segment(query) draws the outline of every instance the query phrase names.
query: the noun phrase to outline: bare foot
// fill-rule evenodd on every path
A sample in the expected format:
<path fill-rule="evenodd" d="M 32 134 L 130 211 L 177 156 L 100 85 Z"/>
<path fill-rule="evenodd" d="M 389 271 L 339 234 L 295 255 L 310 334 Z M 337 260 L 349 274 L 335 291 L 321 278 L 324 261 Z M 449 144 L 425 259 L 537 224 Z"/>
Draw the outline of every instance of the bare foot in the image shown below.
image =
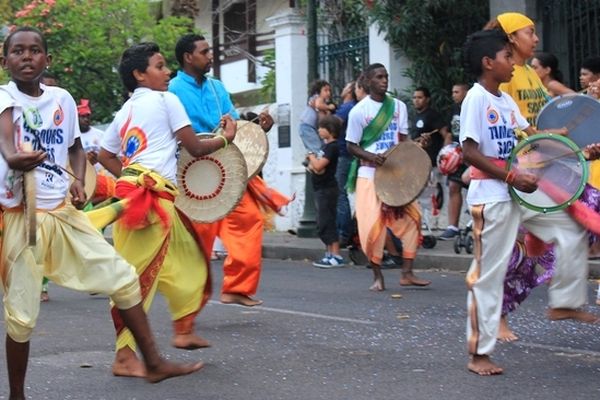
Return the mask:
<path fill-rule="evenodd" d="M 369 290 L 374 291 L 384 291 L 385 289 L 383 278 L 379 279 L 380 278 L 375 278 L 373 283 L 369 288 Z"/>
<path fill-rule="evenodd" d="M 477 374 L 481 376 L 488 376 L 501 374 L 503 373 L 503 369 L 491 361 L 490 357 L 487 355 L 473 355 L 470 360 L 468 364 L 468 370 Z"/>
<path fill-rule="evenodd" d="M 234 293 L 223 293 L 220 298 L 221 303 L 228 304 L 237 304 L 249 307 L 260 305 L 264 302 L 261 300 L 252 299 L 251 297 L 240 294 Z"/>
<path fill-rule="evenodd" d="M 431 284 L 431 281 L 421 279 L 417 278 L 412 272 L 410 273 L 403 273 L 401 278 L 399 282 L 400 286 L 417 286 L 422 287 L 427 286 Z"/>
<path fill-rule="evenodd" d="M 171 341 L 172 346 L 180 349 L 191 350 L 202 348 L 210 347 L 212 345 L 208 341 L 193 333 L 188 334 L 175 334 Z"/>
<path fill-rule="evenodd" d="M 552 308 L 548 310 L 548 318 L 554 321 L 559 320 L 572 319 L 580 322 L 596 324 L 596 323 L 600 323 L 600 317 L 591 313 L 579 309 L 557 308 Z"/>
<path fill-rule="evenodd" d="M 146 378 L 146 369 L 142 361 L 140 361 L 135 352 L 127 346 L 117 351 L 112 368 L 112 372 L 115 376 L 138 377 Z"/>
<path fill-rule="evenodd" d="M 158 365 L 152 368 L 148 366 L 148 371 L 146 376 L 146 380 L 152 383 L 156 383 L 169 378 L 190 374 L 201 369 L 205 365 L 201 362 L 194 364 L 178 364 L 169 362 L 163 359 Z"/>
<path fill-rule="evenodd" d="M 47 291 L 43 291 L 41 292 L 40 301 L 43 302 L 48 302 L 49 300 L 49 296 Z"/>
<path fill-rule="evenodd" d="M 512 342 L 518 340 L 518 336 L 510 329 L 506 316 L 502 316 L 500 321 L 499 330 L 498 334 L 497 339 L 502 342 Z"/>

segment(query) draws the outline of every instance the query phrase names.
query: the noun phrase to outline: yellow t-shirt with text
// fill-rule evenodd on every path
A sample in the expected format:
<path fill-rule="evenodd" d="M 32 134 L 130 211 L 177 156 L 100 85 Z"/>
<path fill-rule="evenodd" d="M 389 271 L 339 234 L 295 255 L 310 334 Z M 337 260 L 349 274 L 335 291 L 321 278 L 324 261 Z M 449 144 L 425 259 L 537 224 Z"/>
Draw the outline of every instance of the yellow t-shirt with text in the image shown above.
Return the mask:
<path fill-rule="evenodd" d="M 499 89 L 510 95 L 517 104 L 521 113 L 527 120 L 531 126 L 535 127 L 537 116 L 539 112 L 550 98 L 549 94 L 538 76 L 535 72 L 528 64 L 521 66 L 515 64 L 512 78 L 509 82 L 501 84 Z"/>

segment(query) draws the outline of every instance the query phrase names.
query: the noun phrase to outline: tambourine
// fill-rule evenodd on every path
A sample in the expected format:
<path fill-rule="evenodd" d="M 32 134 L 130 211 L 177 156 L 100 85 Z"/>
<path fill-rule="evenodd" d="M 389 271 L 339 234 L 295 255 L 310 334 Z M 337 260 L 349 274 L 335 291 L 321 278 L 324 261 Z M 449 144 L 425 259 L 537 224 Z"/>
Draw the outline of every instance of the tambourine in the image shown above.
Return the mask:
<path fill-rule="evenodd" d="M 269 144 L 266 134 L 258 124 L 248 121 L 238 120 L 236 134 L 233 142 L 239 149 L 246 161 L 248 174 L 248 180 L 260 172 L 267 160 L 269 149 Z"/>
<path fill-rule="evenodd" d="M 571 140 L 558 134 L 547 133 L 530 136 L 519 143 L 513 150 L 508 160 L 507 169 L 533 174 L 537 177 L 538 189 L 531 193 L 522 192 L 513 187 L 509 189 L 511 195 L 520 205 L 539 212 L 550 212 L 564 209 L 573 203 L 582 193 L 588 178 L 587 164 L 580 148 Z"/>
<path fill-rule="evenodd" d="M 95 169 L 93 165 L 86 158 L 85 171 L 85 178 L 84 191 L 86 195 L 87 200 L 90 201 L 94 194 L 96 186 L 97 180 L 97 174 Z M 67 169 L 71 173 L 70 178 L 71 185 L 75 178 L 73 177 L 72 172 L 70 165 L 68 165 Z M 69 191 L 69 197 L 71 196 Z"/>
<path fill-rule="evenodd" d="M 591 144 L 600 142 L 600 102 L 594 98 L 590 96 L 582 94 L 570 94 L 556 97 L 544 106 L 538 115 L 536 125 L 538 130 L 548 130 L 557 129 L 565 127 L 568 129 L 568 137 L 581 148 Z"/>
<path fill-rule="evenodd" d="M 222 219 L 237 206 L 245 191 L 248 177 L 246 162 L 241 152 L 235 144 L 231 143 L 226 147 L 205 156 L 193 158 L 185 149 L 181 149 L 178 162 L 177 181 L 179 193 L 175 200 L 175 205 L 179 208 L 190 218 L 195 222 L 208 223 Z M 197 134 L 202 138 L 207 139 L 215 136 L 212 134 Z"/>
<path fill-rule="evenodd" d="M 374 181 L 376 193 L 380 200 L 387 205 L 400 207 L 408 204 L 417 198 L 425 188 L 429 179 L 431 168 L 431 161 L 428 155 L 419 145 L 412 141 L 403 141 L 394 146 L 387 152 L 385 162 L 380 166 L 376 168 Z"/>

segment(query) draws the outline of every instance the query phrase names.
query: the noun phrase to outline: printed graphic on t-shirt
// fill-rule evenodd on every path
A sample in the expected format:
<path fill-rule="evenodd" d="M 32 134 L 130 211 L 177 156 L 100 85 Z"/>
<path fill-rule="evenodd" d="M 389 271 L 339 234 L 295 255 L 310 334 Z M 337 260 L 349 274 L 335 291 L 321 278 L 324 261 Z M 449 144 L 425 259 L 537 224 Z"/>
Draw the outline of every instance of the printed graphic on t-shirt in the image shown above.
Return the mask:
<path fill-rule="evenodd" d="M 122 146 L 122 160 L 123 166 L 128 166 L 133 158 L 147 148 L 147 136 L 143 130 L 138 127 L 133 127 L 128 130 L 131 119 L 131 109 L 129 116 L 126 122 L 121 129 L 120 133 Z"/>
<path fill-rule="evenodd" d="M 397 121 L 398 117 L 398 113 L 394 113 L 394 116 L 391 121 L 387 128 L 381 135 L 377 142 L 375 143 L 377 152 L 383 152 L 389 149 L 394 146 L 395 142 L 395 137 L 398 131 L 398 125 Z"/>
<path fill-rule="evenodd" d="M 516 89 L 517 99 L 520 102 L 525 102 L 527 108 L 526 113 L 526 118 L 530 125 L 535 125 L 537 115 L 547 102 L 547 95 L 541 87 L 536 89 Z"/>
<path fill-rule="evenodd" d="M 494 108 L 488 107 L 486 114 L 488 124 L 488 129 L 490 140 L 497 145 L 497 154 L 499 159 L 507 159 L 511 152 L 514 146 L 514 141 L 515 135 L 512 122 L 516 118 L 511 114 L 511 121 L 510 125 L 503 115 L 498 113 Z"/>
<path fill-rule="evenodd" d="M 61 146 L 64 142 L 64 133 L 61 125 L 64 119 L 64 114 L 61 107 L 57 103 L 57 108 L 53 113 L 53 123 L 50 128 L 39 129 L 44 125 L 43 119 L 38 109 L 34 107 L 26 108 L 23 114 L 23 140 L 26 142 L 31 142 L 34 151 L 40 150 L 46 152 L 47 156 L 46 160 L 39 165 L 39 168 L 46 170 L 45 179 L 40 184 L 49 189 L 53 189 L 56 187 L 53 173 L 61 177 L 64 173 L 56 164 L 56 146 Z"/>

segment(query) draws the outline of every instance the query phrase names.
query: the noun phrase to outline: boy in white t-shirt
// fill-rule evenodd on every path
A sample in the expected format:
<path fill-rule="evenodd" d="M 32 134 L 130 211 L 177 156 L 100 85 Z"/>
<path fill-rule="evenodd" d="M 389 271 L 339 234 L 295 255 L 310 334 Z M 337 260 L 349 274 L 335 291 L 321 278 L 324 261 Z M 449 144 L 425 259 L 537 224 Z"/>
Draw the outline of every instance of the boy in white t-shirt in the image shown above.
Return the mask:
<path fill-rule="evenodd" d="M 522 207 L 512 200 L 508 191 L 508 184 L 526 193 L 537 190 L 536 176 L 515 170 L 506 171 L 505 164 L 517 141 L 515 130 L 520 128 L 529 134 L 536 133 L 520 113 L 517 105 L 509 95 L 499 91 L 499 84 L 510 80 L 514 63 L 506 35 L 498 30 L 476 32 L 468 38 L 464 48 L 465 62 L 478 79 L 463 101 L 461 112 L 460 139 L 466 161 L 472 165 L 471 180 L 467 197 L 473 219 L 473 229 L 475 244 L 475 257 L 466 278 L 468 289 L 468 309 L 467 340 L 470 357 L 467 369 L 480 375 L 502 374 L 503 369 L 491 361 L 490 356 L 496 343 L 502 304 L 503 284 L 510 256 L 521 224 L 530 232 L 546 242 L 553 242 L 557 249 L 557 267 L 549 287 L 549 318 L 554 319 L 570 318 L 588 322 L 598 318 L 578 309 L 587 302 L 587 236 L 585 230 L 562 211 L 543 214 Z"/>
<path fill-rule="evenodd" d="M 15 30 L 5 40 L 3 50 L 3 66 L 11 73 L 11 82 L 0 89 L 0 219 L 2 223 L 2 246 L 0 274 L 4 291 L 3 299 L 6 330 L 6 353 L 11 399 L 25 399 L 24 384 L 30 346 L 29 341 L 39 313 L 39 296 L 43 276 L 49 277 L 54 283 L 77 290 L 103 293 L 109 295 L 118 308 L 117 312 L 134 333 L 144 355 L 147 381 L 155 382 L 173 376 L 189 373 L 201 368 L 202 364 L 180 366 L 166 362 L 159 355 L 141 303 L 140 288 L 134 268 L 122 259 L 91 224 L 85 214 L 72 206 L 82 207 L 86 200 L 83 183 L 85 175 L 85 155 L 80 143 L 75 102 L 68 92 L 60 88 L 40 85 L 40 77 L 48 64 L 47 43 L 42 34 L 33 28 L 23 27 Z M 29 247 L 24 237 L 26 220 L 23 210 L 23 171 L 33 170 L 35 175 L 37 211 L 37 244 Z M 68 160 L 77 179 L 71 185 L 65 170 Z M 32 143 L 33 151 L 24 151 L 20 148 L 26 142 Z M 73 205 L 65 203 L 69 190 L 72 196 Z"/>
<path fill-rule="evenodd" d="M 209 342 L 194 333 L 195 318 L 210 296 L 210 282 L 208 278 L 208 260 L 204 253 L 200 239 L 186 215 L 175 207 L 174 200 L 178 194 L 176 175 L 178 141 L 192 156 L 199 157 L 225 147 L 235 138 L 235 123 L 229 116 L 223 117 L 224 135 L 200 141 L 195 134 L 185 110 L 177 96 L 167 91 L 171 72 L 157 45 L 153 43 L 142 43 L 126 49 L 120 61 L 119 73 L 127 90 L 132 93 L 104 134 L 98 160 L 117 178 L 115 196 L 125 200 L 125 207 L 113 230 L 114 245 L 118 252 L 135 266 L 142 290 L 144 308 L 148 311 L 157 290 L 166 298 L 172 318 L 174 332 L 171 343 L 175 348 L 196 349 L 209 346 Z M 144 367 L 135 354 L 136 342 L 114 311 L 113 318 L 117 332 L 116 355 L 113 365 L 113 374 L 123 376 L 145 376 Z"/>

